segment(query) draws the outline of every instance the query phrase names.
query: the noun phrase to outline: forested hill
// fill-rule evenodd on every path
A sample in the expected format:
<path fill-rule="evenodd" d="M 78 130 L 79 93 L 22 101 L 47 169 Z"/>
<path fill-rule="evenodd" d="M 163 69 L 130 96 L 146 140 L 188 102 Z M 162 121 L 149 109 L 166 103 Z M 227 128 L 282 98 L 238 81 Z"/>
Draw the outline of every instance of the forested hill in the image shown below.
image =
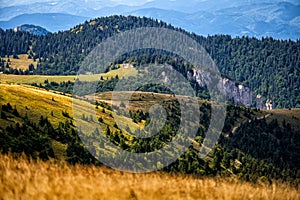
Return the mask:
<path fill-rule="evenodd" d="M 260 94 L 266 98 L 274 100 L 278 108 L 287 107 L 300 107 L 300 40 L 295 41 L 287 40 L 283 41 L 270 38 L 264 38 L 260 39 L 244 37 L 240 38 L 232 38 L 227 35 L 222 35 L 203 37 L 188 33 L 180 29 L 183 32 L 189 35 L 198 41 L 208 52 L 215 61 L 220 70 L 223 75 L 235 80 L 250 87 L 254 92 L 254 94 Z M 81 62 L 90 51 L 103 39 L 123 31 L 141 27 L 164 27 L 179 30 L 168 24 L 160 21 L 147 18 L 115 16 L 99 18 L 85 22 L 67 31 L 50 34 L 43 36 L 36 36 L 21 32 L 6 31 L 0 30 L 0 56 L 3 57 L 7 55 L 27 54 L 38 61 L 38 67 L 31 73 L 38 74 L 59 75 L 76 74 Z M 7 66 L 2 60 L 1 65 L 1 70 L 5 73 L 20 73 L 19 71 L 6 68 Z M 147 61 L 165 62 L 164 58 L 153 55 L 149 55 Z M 141 59 L 137 59 L 137 65 L 146 61 Z M 179 61 L 172 60 L 172 64 L 176 64 L 180 65 Z"/>

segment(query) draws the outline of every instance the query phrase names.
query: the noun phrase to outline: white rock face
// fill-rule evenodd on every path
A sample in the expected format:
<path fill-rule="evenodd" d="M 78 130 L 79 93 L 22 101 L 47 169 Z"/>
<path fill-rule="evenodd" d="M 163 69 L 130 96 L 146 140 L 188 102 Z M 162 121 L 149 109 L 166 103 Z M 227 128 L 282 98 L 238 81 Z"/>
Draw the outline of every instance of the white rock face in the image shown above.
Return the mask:
<path fill-rule="evenodd" d="M 249 87 L 244 87 L 246 86 L 236 84 L 235 82 L 227 78 L 223 78 L 222 83 L 221 83 L 225 90 L 225 95 L 227 99 L 232 100 L 235 104 L 248 107 L 251 107 L 252 103 L 253 94 Z M 209 71 L 204 71 L 193 69 L 193 71 L 189 71 L 187 75 L 188 79 L 193 79 L 202 87 L 203 87 L 207 84 L 204 83 L 211 81 L 212 80 L 212 76 Z"/>
<path fill-rule="evenodd" d="M 256 108 L 261 109 L 265 109 L 265 107 L 263 103 L 263 100 L 261 95 L 257 95 L 256 98 Z"/>
<path fill-rule="evenodd" d="M 228 100 L 232 100 L 235 104 L 243 106 L 250 107 L 252 106 L 253 93 L 250 88 L 243 85 L 237 83 L 227 78 L 223 78 L 221 83 L 220 81 L 218 87 L 223 87 L 225 90 L 225 95 Z M 198 86 L 204 87 L 206 84 L 206 82 L 210 82 L 212 80 L 212 76 L 210 72 L 208 71 L 200 70 L 192 69 L 194 70 L 187 72 L 187 77 L 189 80 L 194 79 L 200 85 Z M 262 95 L 257 95 L 256 98 L 256 108 L 263 110 L 271 110 L 275 108 L 273 100 L 268 99 L 264 104 Z"/>
<path fill-rule="evenodd" d="M 268 98 L 264 104 L 263 99 L 263 97 L 261 95 L 257 95 L 256 100 L 256 108 L 263 110 L 273 110 L 275 106 L 273 101 L 269 99 Z"/>
<path fill-rule="evenodd" d="M 234 103 L 238 105 L 246 106 L 247 107 L 251 107 L 252 103 L 253 94 L 250 88 L 246 87 L 242 85 L 238 85 L 233 81 L 226 78 L 223 78 L 225 83 L 223 86 L 224 86 L 226 93 L 226 97 L 229 99 L 233 100 Z"/>
<path fill-rule="evenodd" d="M 266 104 L 266 110 L 272 110 L 273 108 L 273 102 L 269 99 L 267 100 L 265 106 Z"/>
<path fill-rule="evenodd" d="M 132 65 L 128 63 L 124 63 L 123 66 L 124 69 L 133 68 L 133 65 Z"/>

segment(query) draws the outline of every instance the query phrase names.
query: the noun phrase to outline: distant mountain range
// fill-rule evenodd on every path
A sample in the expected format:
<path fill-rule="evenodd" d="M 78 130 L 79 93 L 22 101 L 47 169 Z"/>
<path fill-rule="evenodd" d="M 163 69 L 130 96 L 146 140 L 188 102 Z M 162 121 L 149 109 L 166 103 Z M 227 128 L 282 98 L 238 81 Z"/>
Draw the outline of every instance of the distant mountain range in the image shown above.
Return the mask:
<path fill-rule="evenodd" d="M 105 16 L 118 14 L 125 15 L 144 16 L 159 19 L 176 26 L 201 35 L 228 34 L 235 36 L 241 36 L 246 35 L 252 37 L 271 37 L 281 39 L 291 39 L 295 40 L 300 38 L 300 2 L 296 0 L 283 1 L 277 0 L 239 0 L 217 0 L 213 1 L 207 0 L 193 0 L 188 3 L 183 0 L 154 0 L 139 6 L 121 5 L 112 2 L 95 0 L 87 1 L 58 1 L 55 0 L 44 3 L 37 3 L 22 5 L 18 5 L 0 8 L 0 27 L 4 29 L 14 28 L 23 24 L 33 24 L 44 27 L 51 32 L 56 32 L 60 30 L 67 30 L 78 24 L 95 17 Z"/>
<path fill-rule="evenodd" d="M 161 19 L 174 25 L 195 33 L 203 35 L 222 34 L 228 34 L 234 36 L 240 36 L 244 35 L 257 37 L 259 38 L 267 36 L 271 36 L 275 38 L 284 39 L 290 38 L 295 40 L 300 37 L 300 7 L 292 4 L 283 2 L 275 4 L 271 3 L 240 6 L 223 9 L 214 12 L 204 11 L 200 11 L 189 14 L 182 12 L 151 8 L 142 9 L 126 13 L 127 15 L 143 16 Z"/>
<path fill-rule="evenodd" d="M 51 32 L 56 32 L 60 30 L 67 30 L 73 27 L 77 24 L 84 22 L 84 21 L 89 19 L 88 17 L 84 17 L 67 14 L 57 13 L 36 13 L 34 14 L 23 14 L 13 18 L 11 20 L 7 21 L 0 21 L 0 27 L 4 29 L 8 29 L 25 24 L 32 24 L 43 27 Z"/>

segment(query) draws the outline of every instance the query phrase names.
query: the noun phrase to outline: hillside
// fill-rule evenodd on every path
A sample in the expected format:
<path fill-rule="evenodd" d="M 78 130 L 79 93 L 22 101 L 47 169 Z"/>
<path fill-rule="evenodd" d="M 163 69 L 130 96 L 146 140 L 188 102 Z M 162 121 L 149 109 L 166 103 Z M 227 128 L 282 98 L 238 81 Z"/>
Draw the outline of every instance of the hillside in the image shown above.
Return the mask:
<path fill-rule="evenodd" d="M 1 84 L 1 92 L 0 145 L 3 152 L 10 152 L 23 153 L 34 158 L 39 157 L 46 160 L 50 158 L 62 159 L 72 164 L 76 163 L 102 165 L 89 154 L 78 137 L 92 132 L 95 130 L 75 129 L 78 122 L 86 124 L 99 122 L 109 140 L 118 146 L 130 152 L 143 152 L 162 148 L 174 135 L 178 129 L 178 121 L 179 114 L 177 100 L 168 94 L 159 94 L 148 92 L 135 92 L 130 101 L 130 115 L 125 114 L 123 105 L 118 103 L 113 114 L 110 104 L 111 93 L 99 93 L 95 101 L 88 96 L 83 97 L 80 101 L 80 117 L 74 120 L 72 110 L 72 97 L 62 93 L 24 85 L 13 85 L 11 79 L 11 85 Z M 300 130 L 299 123 L 300 118 L 298 109 L 271 111 L 265 111 L 251 110 L 243 107 L 231 106 L 227 107 L 227 115 L 223 132 L 217 145 L 207 158 L 203 159 L 198 157 L 199 146 L 203 141 L 205 131 L 209 124 L 210 102 L 199 99 L 201 118 L 196 138 L 190 141 L 193 145 L 173 164 L 162 170 L 168 172 L 176 172 L 206 176 L 220 175 L 226 177 L 237 177 L 242 180 L 256 182 L 262 179 L 268 182 L 275 180 L 289 181 L 294 184 L 298 183 L 299 160 L 298 155 L 299 149 L 299 134 Z M 163 105 L 169 116 L 166 125 L 154 138 L 148 139 L 137 138 L 131 135 L 141 131 L 150 121 L 148 108 L 156 103 Z M 95 151 L 104 156 L 108 150 L 94 143 Z M 89 114 L 88 108 L 95 109 L 97 116 L 97 120 Z M 196 122 L 189 122 L 191 126 L 197 126 Z M 121 124 L 116 125 L 116 118 Z M 254 144 L 254 138 L 259 138 Z"/>
<path fill-rule="evenodd" d="M 271 99 L 275 104 L 276 108 L 300 107 L 299 90 L 299 48 L 299 41 L 281 40 L 275 40 L 271 38 L 264 38 L 260 40 L 255 38 L 244 37 L 240 38 L 232 38 L 227 35 L 221 35 L 205 37 L 195 35 L 182 30 L 176 29 L 170 25 L 160 21 L 147 18 L 114 16 L 95 19 L 76 26 L 70 30 L 66 31 L 39 37 L 10 31 L 0 31 L 1 39 L 1 47 L 0 54 L 2 58 L 6 55 L 21 54 L 27 54 L 33 57 L 38 63 L 38 67 L 31 73 L 46 75 L 72 75 L 76 74 L 82 61 L 91 51 L 94 47 L 104 39 L 119 32 L 141 27 L 158 27 L 167 28 L 180 31 L 193 38 L 201 44 L 215 61 L 222 75 L 229 78 L 250 88 L 253 92 L 252 103 L 255 102 L 255 97 L 259 94 L 263 96 L 263 100 Z M 117 60 L 115 64 L 132 63 L 139 68 L 146 62 L 151 61 L 151 63 L 167 63 L 178 69 L 186 77 L 192 66 L 186 66 L 183 61 L 176 59 L 172 55 L 159 52 L 155 55 L 145 52 L 140 52 L 140 55 L 129 58 L 124 58 Z M 16 73 L 7 67 L 5 62 L 1 62 L 1 70 L 5 73 Z M 11 43 L 11 38 L 19 42 Z"/>
<path fill-rule="evenodd" d="M 228 180 L 216 178 L 199 178 L 175 174 L 171 175 L 164 173 L 138 174 L 132 174 L 120 172 L 102 167 L 76 165 L 76 166 L 61 163 L 37 161 L 28 161 L 25 157 L 16 158 L 12 156 L 0 155 L 0 169 L 6 169 L 0 172 L 1 177 L 0 182 L 0 193 L 3 199 L 16 199 L 21 196 L 25 199 L 39 200 L 44 198 L 71 199 L 77 200 L 78 199 L 94 200 L 103 199 L 141 199 L 145 200 L 160 199 L 206 199 L 210 200 L 219 199 L 227 200 L 236 199 L 264 199 L 277 200 L 286 199 L 295 200 L 300 198 L 299 189 L 291 187 L 287 184 L 277 183 L 270 185 L 261 182 L 259 186 L 244 182 L 239 181 L 233 178 Z"/>
<path fill-rule="evenodd" d="M 226 35 L 202 37 L 157 20 L 130 16 L 110 16 L 87 21 L 68 30 L 39 36 L 26 32 L 0 29 L 0 199 L 34 198 L 81 199 L 210 199 L 298 199 L 300 179 L 300 62 L 300 41 L 249 38 L 249 37 L 236 38 Z M 203 64 L 204 70 L 185 60 L 185 56 L 164 50 L 149 48 L 130 51 L 131 45 L 121 40 L 121 56 L 109 63 L 101 66 L 107 57 L 116 50 L 111 43 L 107 46 L 108 53 L 98 60 L 92 51 L 100 42 L 119 33 L 143 27 L 154 27 L 177 31 L 193 39 L 204 48 L 214 60 L 221 73 L 220 81 L 215 82 L 213 65 Z M 267 110 L 256 108 L 255 98 L 259 94 L 263 103 L 269 98 L 277 109 Z M 205 84 L 207 80 L 213 82 L 216 89 L 224 86 L 224 93 L 214 92 Z M 169 45 L 179 50 L 182 44 L 175 39 Z M 129 42 L 143 42 L 139 37 Z M 193 45 L 188 45 L 191 55 L 194 50 Z M 91 59 L 90 63 L 84 60 L 87 56 Z"/>
<path fill-rule="evenodd" d="M 53 82 L 59 84 L 63 83 L 64 82 L 74 82 L 77 77 L 78 76 L 72 75 L 61 76 L 41 75 L 24 75 L 4 74 L 0 74 L 0 83 L 15 84 L 25 84 L 30 85 L 35 84 L 40 85 L 40 84 L 44 85 L 45 81 L 49 83 Z M 101 74 L 87 75 L 81 75 L 79 79 L 79 80 L 84 81 L 90 82 L 97 81 L 102 75 L 103 80 L 109 80 L 112 78 L 116 77 L 117 74 L 119 78 L 122 78 L 125 74 L 129 75 L 133 75 L 137 74 L 137 70 L 135 68 L 131 68 L 125 69 L 122 65 L 117 69 L 111 70 L 106 73 Z M 12 68 L 17 69 L 27 69 L 28 64 L 36 63 L 31 60 L 26 58 L 25 59 L 23 55 L 16 59 L 10 58 L 11 61 L 10 61 Z M 8 58 L 4 58 L 5 61 Z"/>

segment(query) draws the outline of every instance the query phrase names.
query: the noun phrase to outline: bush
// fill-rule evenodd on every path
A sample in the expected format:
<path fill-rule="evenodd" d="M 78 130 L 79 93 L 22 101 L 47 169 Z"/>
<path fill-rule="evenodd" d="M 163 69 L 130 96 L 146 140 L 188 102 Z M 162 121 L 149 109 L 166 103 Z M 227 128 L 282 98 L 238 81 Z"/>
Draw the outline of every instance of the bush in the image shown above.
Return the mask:
<path fill-rule="evenodd" d="M 1 118 L 3 119 L 7 119 L 7 117 L 5 113 L 6 112 L 1 111 Z"/>

